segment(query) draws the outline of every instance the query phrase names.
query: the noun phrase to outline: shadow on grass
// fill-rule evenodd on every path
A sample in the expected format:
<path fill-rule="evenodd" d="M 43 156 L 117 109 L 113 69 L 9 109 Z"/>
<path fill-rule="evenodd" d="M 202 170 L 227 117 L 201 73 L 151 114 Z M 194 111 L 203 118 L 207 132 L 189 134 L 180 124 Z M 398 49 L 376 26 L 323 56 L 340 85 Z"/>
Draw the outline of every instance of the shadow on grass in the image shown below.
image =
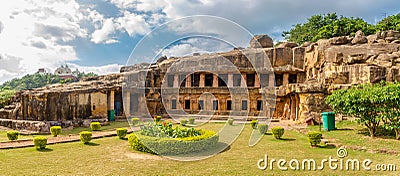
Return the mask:
<path fill-rule="evenodd" d="M 337 128 L 334 130 L 331 131 L 351 131 L 355 129 L 352 128 Z"/>
<path fill-rule="evenodd" d="M 297 139 L 293 138 L 281 138 L 278 140 L 287 141 L 295 141 Z"/>
<path fill-rule="evenodd" d="M 42 152 L 50 152 L 54 150 L 50 148 L 46 148 L 44 149 L 36 149 L 37 151 Z"/>
<path fill-rule="evenodd" d="M 321 148 L 332 149 L 337 147 L 334 145 L 318 145 L 318 148 Z"/>
<path fill-rule="evenodd" d="M 86 143 L 83 145 L 92 146 L 97 146 L 101 145 L 96 143 L 90 142 Z"/>
<path fill-rule="evenodd" d="M 386 139 L 395 139 L 395 132 L 391 130 L 388 130 L 382 127 L 378 127 L 375 133 L 375 137 L 377 138 Z M 371 136 L 369 130 L 366 128 L 361 129 L 357 130 L 357 134 L 359 134 L 370 137 Z"/>
<path fill-rule="evenodd" d="M 118 138 L 118 139 L 127 141 L 129 139 L 126 137 L 122 138 Z"/>

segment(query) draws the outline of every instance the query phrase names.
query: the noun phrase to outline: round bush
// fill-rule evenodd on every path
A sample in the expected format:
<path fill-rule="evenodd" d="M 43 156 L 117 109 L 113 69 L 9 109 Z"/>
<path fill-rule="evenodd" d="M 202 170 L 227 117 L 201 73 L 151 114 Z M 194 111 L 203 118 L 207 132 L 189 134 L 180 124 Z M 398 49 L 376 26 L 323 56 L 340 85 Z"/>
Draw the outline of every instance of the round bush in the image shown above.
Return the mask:
<path fill-rule="evenodd" d="M 250 123 L 250 124 L 253 129 L 257 129 L 258 121 L 259 120 L 252 120 Z"/>
<path fill-rule="evenodd" d="M 118 128 L 117 130 L 116 128 L 116 133 L 119 138 L 122 139 L 126 137 L 127 133 L 128 130 L 125 128 Z"/>
<path fill-rule="evenodd" d="M 227 121 L 227 122 L 229 125 L 233 125 L 234 121 L 234 119 L 233 118 L 229 118 Z"/>
<path fill-rule="evenodd" d="M 85 144 L 89 143 L 91 141 L 92 137 L 92 132 L 87 131 L 84 131 L 80 132 L 80 141 L 84 143 Z"/>
<path fill-rule="evenodd" d="M 140 121 L 140 118 L 132 118 L 131 121 L 133 126 L 138 125 Z"/>
<path fill-rule="evenodd" d="M 62 129 L 61 126 L 52 126 L 50 129 L 51 134 L 55 137 L 56 137 L 60 134 L 61 134 Z"/>
<path fill-rule="evenodd" d="M 322 137 L 322 133 L 318 131 L 312 131 L 308 133 L 307 136 L 309 141 L 312 147 L 313 146 L 317 146 L 321 141 Z"/>
<path fill-rule="evenodd" d="M 43 136 L 35 136 L 33 140 L 35 148 L 38 150 L 42 150 L 46 148 L 47 140 L 47 138 Z"/>
<path fill-rule="evenodd" d="M 276 126 L 271 129 L 273 136 L 277 139 L 281 139 L 282 135 L 283 137 L 284 132 L 284 128 L 280 126 Z"/>
<path fill-rule="evenodd" d="M 258 126 L 258 130 L 260 134 L 265 134 L 266 133 L 268 129 L 268 125 L 266 124 L 259 124 Z"/>
<path fill-rule="evenodd" d="M 182 126 L 186 126 L 187 122 L 189 121 L 185 119 L 181 119 L 180 122 L 180 123 Z"/>
<path fill-rule="evenodd" d="M 9 140 L 14 141 L 12 140 L 17 140 L 20 133 L 18 131 L 14 130 L 9 130 L 11 131 L 7 131 L 7 136 Z"/>
<path fill-rule="evenodd" d="M 188 123 L 190 124 L 194 124 L 195 120 L 195 118 L 191 117 L 189 118 L 188 119 Z"/>
<path fill-rule="evenodd" d="M 219 138 L 216 132 L 208 130 L 200 130 L 201 135 L 192 137 L 180 138 L 167 138 L 153 137 L 147 136 L 140 134 L 140 131 L 132 133 L 128 138 L 128 140 L 132 148 L 136 150 L 155 154 L 164 155 L 164 154 L 169 155 L 173 155 L 189 153 L 196 152 L 208 149 L 217 145 Z"/>
<path fill-rule="evenodd" d="M 101 129 L 101 125 L 100 122 L 91 122 L 90 127 L 92 131 L 99 131 Z"/>

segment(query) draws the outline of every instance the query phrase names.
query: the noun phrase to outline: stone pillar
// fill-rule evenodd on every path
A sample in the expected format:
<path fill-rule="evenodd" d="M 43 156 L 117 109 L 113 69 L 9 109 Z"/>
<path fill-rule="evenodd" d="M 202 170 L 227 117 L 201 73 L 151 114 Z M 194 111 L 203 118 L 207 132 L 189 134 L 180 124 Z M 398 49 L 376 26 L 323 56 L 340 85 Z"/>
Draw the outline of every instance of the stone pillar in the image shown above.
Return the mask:
<path fill-rule="evenodd" d="M 108 91 L 107 98 L 107 110 L 114 110 L 114 92 L 112 89 L 109 93 Z"/>
<path fill-rule="evenodd" d="M 275 86 L 275 78 L 273 73 L 269 74 L 269 81 L 268 86 L 273 87 Z"/>
<path fill-rule="evenodd" d="M 247 74 L 245 73 L 241 73 L 242 77 L 241 82 L 241 87 L 246 87 L 247 85 L 246 86 L 247 82 L 246 84 L 247 77 Z"/>
<path fill-rule="evenodd" d="M 200 76 L 199 87 L 205 87 L 205 73 L 200 73 Z"/>
<path fill-rule="evenodd" d="M 283 85 L 288 85 L 289 83 L 289 73 L 284 73 L 283 76 Z"/>
<path fill-rule="evenodd" d="M 218 75 L 217 74 L 213 74 L 213 83 L 212 87 L 218 87 Z"/>
<path fill-rule="evenodd" d="M 192 79 L 191 75 L 188 75 L 186 78 L 186 83 L 185 87 L 191 87 L 191 77 Z"/>
<path fill-rule="evenodd" d="M 233 87 L 233 74 L 231 73 L 228 74 L 227 86 L 229 87 Z"/>
<path fill-rule="evenodd" d="M 130 96 L 130 92 L 128 91 L 126 91 L 124 97 L 125 101 L 123 102 L 124 106 L 124 110 L 126 118 L 127 117 L 129 117 L 131 113 L 130 112 L 131 106 L 130 102 L 131 104 Z"/>
<path fill-rule="evenodd" d="M 173 86 L 174 88 L 178 88 L 179 86 L 179 75 L 177 74 L 174 75 Z"/>
<path fill-rule="evenodd" d="M 255 79 L 254 86 L 255 88 L 259 88 L 260 86 L 260 82 L 259 75 L 257 74 L 255 74 Z"/>

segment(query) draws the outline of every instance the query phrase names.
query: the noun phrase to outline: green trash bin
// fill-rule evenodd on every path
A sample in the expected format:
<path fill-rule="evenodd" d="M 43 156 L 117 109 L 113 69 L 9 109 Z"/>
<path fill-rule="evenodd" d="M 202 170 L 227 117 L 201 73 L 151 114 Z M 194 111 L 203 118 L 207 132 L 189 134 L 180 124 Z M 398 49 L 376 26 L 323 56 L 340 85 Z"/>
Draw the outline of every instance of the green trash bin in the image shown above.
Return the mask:
<path fill-rule="evenodd" d="M 335 113 L 333 112 L 324 112 L 320 115 L 322 115 L 323 127 L 325 131 L 333 130 L 337 129 L 335 127 Z"/>
<path fill-rule="evenodd" d="M 107 111 L 108 115 L 108 120 L 110 121 L 114 121 L 115 119 L 115 110 L 109 110 Z"/>

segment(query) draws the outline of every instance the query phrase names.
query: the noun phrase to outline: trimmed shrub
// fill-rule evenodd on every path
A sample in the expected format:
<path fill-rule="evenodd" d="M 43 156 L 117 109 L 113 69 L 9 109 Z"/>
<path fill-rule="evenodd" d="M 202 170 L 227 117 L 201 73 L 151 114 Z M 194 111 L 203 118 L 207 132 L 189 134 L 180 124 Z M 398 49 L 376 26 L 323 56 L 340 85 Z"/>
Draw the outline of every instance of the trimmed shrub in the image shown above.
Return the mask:
<path fill-rule="evenodd" d="M 128 130 L 125 128 L 118 128 L 117 130 L 116 128 L 116 133 L 119 138 L 122 139 L 126 137 L 127 133 Z"/>
<path fill-rule="evenodd" d="M 259 124 L 258 126 L 258 130 L 260 133 L 261 134 L 265 134 L 266 133 L 268 129 L 268 125 L 266 124 Z"/>
<path fill-rule="evenodd" d="M 258 121 L 259 120 L 252 120 L 250 123 L 250 124 L 253 129 L 257 129 Z"/>
<path fill-rule="evenodd" d="M 7 136 L 9 140 L 14 141 L 12 140 L 17 140 L 20 133 L 18 132 L 20 131 L 13 130 L 9 130 L 11 131 L 7 131 Z"/>
<path fill-rule="evenodd" d="M 160 154 L 160 155 L 164 154 L 171 155 L 182 154 L 201 151 L 213 147 L 218 144 L 219 137 L 216 132 L 208 130 L 200 130 L 201 135 L 197 136 L 182 138 L 164 138 L 147 136 L 140 134 L 140 131 L 130 134 L 128 140 L 131 147 L 136 150 L 156 154 Z"/>
<path fill-rule="evenodd" d="M 43 136 L 35 136 L 33 140 L 35 148 L 38 150 L 42 150 L 46 148 L 47 140 L 47 138 Z"/>
<path fill-rule="evenodd" d="M 233 125 L 234 119 L 233 118 L 229 118 L 227 121 L 227 122 L 229 125 Z"/>
<path fill-rule="evenodd" d="M 92 131 L 99 131 L 101 129 L 101 125 L 100 122 L 91 122 L 90 127 Z"/>
<path fill-rule="evenodd" d="M 313 146 L 317 146 L 321 141 L 322 137 L 322 133 L 318 131 L 312 131 L 308 133 L 307 136 L 309 141 L 312 147 Z"/>
<path fill-rule="evenodd" d="M 132 118 L 131 121 L 133 126 L 138 125 L 140 121 L 140 118 Z"/>
<path fill-rule="evenodd" d="M 51 134 L 55 137 L 56 137 L 60 134 L 61 134 L 62 129 L 61 126 L 52 126 L 50 129 Z"/>
<path fill-rule="evenodd" d="M 271 129 L 273 136 L 277 139 L 281 139 L 282 135 L 283 137 L 284 132 L 284 128 L 280 126 L 276 126 Z"/>
<path fill-rule="evenodd" d="M 91 141 L 92 137 L 92 132 L 87 131 L 83 131 L 81 132 L 80 133 L 80 138 L 81 142 L 83 142 L 85 144 L 89 143 Z"/>
<path fill-rule="evenodd" d="M 187 122 L 189 121 L 185 119 L 181 119 L 180 122 L 180 123 L 182 126 L 186 126 Z"/>
<path fill-rule="evenodd" d="M 189 118 L 188 119 L 188 123 L 190 124 L 194 124 L 195 120 L 195 118 L 191 117 Z"/>
<path fill-rule="evenodd" d="M 154 120 L 157 124 L 158 123 L 161 121 L 162 117 L 163 116 L 156 116 L 155 118 L 154 116 Z"/>

